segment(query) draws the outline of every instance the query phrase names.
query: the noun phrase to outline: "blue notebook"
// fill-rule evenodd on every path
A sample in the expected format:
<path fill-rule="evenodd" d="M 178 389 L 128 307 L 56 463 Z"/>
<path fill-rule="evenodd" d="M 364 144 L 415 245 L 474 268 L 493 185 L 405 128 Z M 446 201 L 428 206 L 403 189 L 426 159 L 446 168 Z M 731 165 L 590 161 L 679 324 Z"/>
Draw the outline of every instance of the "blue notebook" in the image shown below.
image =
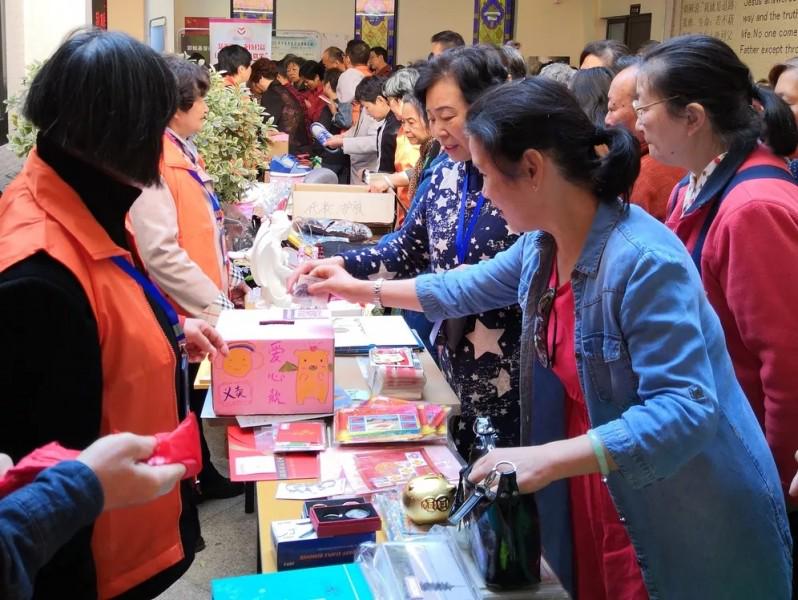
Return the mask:
<path fill-rule="evenodd" d="M 211 584 L 212 600 L 373 600 L 374 597 L 358 564 L 344 564 L 306 569 L 301 569 L 265 574 L 244 576 L 213 580 Z"/>

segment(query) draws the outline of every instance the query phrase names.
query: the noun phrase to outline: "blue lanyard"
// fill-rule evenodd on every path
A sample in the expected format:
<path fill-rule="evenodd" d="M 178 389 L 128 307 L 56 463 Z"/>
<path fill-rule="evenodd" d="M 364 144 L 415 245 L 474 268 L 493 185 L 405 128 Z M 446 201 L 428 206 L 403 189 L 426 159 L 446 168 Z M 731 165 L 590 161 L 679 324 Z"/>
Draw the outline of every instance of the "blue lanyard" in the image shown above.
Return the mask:
<path fill-rule="evenodd" d="M 470 239 L 476 226 L 476 223 L 480 215 L 485 199 L 480 191 L 476 206 L 469 220 L 468 226 L 464 230 L 465 220 L 465 213 L 468 202 L 469 178 L 468 166 L 466 164 L 466 169 L 462 193 L 462 201 L 459 214 L 455 243 L 459 264 L 464 264 L 466 253 L 470 243 Z"/>
<path fill-rule="evenodd" d="M 136 281 L 145 293 L 155 299 L 155 300 L 165 313 L 170 325 L 179 345 L 182 346 L 185 342 L 185 335 L 179 321 L 178 315 L 172 306 L 152 282 L 144 275 L 134 267 L 132 263 L 122 256 L 115 256 L 110 259 L 128 275 Z"/>

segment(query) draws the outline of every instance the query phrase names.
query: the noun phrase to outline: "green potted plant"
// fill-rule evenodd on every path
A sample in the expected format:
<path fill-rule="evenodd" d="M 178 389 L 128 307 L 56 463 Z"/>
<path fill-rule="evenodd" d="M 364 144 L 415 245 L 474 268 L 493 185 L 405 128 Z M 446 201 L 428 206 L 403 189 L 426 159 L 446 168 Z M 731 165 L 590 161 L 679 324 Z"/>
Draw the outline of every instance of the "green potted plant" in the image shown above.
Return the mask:
<path fill-rule="evenodd" d="M 264 108 L 252 99 L 248 91 L 238 86 L 225 86 L 223 78 L 218 72 L 210 70 L 211 86 L 206 97 L 209 111 L 203 129 L 196 135 L 194 140 L 201 155 L 205 159 L 207 170 L 214 181 L 214 188 L 222 201 L 235 203 L 249 185 L 257 179 L 258 167 L 266 167 L 269 154 L 269 136 L 276 131 L 271 118 L 264 122 Z"/>
<path fill-rule="evenodd" d="M 21 114 L 29 86 L 42 66 L 42 62 L 36 61 L 27 66 L 20 89 L 13 95 L 5 100 L 6 108 L 9 118 L 9 127 L 8 142 L 12 150 L 17 156 L 22 158 L 27 157 L 36 142 L 37 128 Z"/>

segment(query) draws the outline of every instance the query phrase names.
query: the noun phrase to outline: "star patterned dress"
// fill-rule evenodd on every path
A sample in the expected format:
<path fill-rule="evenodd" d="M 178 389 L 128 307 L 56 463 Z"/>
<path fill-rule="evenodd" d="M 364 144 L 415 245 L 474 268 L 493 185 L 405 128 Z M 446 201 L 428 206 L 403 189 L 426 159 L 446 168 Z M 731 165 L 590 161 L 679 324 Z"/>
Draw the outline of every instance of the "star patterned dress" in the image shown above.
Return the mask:
<path fill-rule="evenodd" d="M 519 442 L 519 355 L 522 314 L 518 304 L 446 322 L 441 327 L 436 341 L 439 351 L 440 365 L 449 383 L 461 401 L 461 417 L 451 434 L 462 457 L 467 458 L 474 438 L 473 423 L 476 416 L 489 416 L 500 434 L 499 443 L 503 446 L 517 446 Z M 440 272 L 461 266 L 456 241 L 464 184 L 468 184 L 467 203 L 462 229 L 466 231 L 481 197 L 482 178 L 471 163 L 456 162 L 447 158 L 435 169 L 428 192 L 416 202 L 399 231 L 386 243 L 375 248 L 351 251 L 342 255 L 347 272 L 360 279 L 407 279 L 428 272 Z M 476 264 L 511 246 L 519 237 L 510 230 L 498 209 L 486 198 L 468 238 L 463 264 Z"/>

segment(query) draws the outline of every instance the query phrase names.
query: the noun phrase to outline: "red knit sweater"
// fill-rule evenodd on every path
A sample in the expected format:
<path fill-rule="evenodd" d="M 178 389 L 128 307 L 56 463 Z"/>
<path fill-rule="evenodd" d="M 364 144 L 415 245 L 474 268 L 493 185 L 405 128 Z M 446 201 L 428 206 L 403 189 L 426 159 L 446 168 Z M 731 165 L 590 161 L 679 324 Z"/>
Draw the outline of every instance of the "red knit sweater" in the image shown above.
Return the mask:
<path fill-rule="evenodd" d="M 702 278 L 708 298 L 719 316 L 737 377 L 759 420 L 776 460 L 785 494 L 796 468 L 794 454 L 798 447 L 798 188 L 789 182 L 773 179 L 757 179 L 738 184 L 726 197 L 707 235 L 701 258 Z M 682 217 L 682 203 L 687 186 L 679 194 L 677 205 L 666 223 L 692 251 L 711 202 Z M 786 169 L 784 161 L 760 145 L 745 160 L 738 171 L 757 165 L 770 164 Z"/>

